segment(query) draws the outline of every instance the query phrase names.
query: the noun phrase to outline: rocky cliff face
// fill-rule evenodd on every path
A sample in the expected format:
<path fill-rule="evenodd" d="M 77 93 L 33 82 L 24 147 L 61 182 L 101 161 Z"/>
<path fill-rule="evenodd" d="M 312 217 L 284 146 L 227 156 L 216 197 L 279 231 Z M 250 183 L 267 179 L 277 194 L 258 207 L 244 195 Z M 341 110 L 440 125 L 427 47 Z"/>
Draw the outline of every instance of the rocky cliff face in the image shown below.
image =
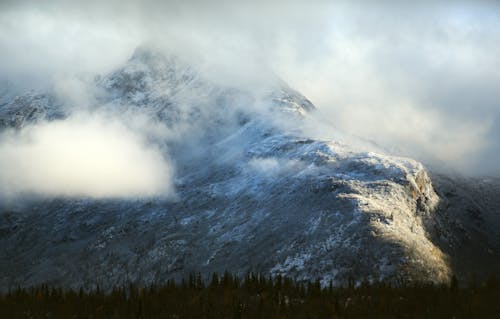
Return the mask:
<path fill-rule="evenodd" d="M 139 49 L 124 67 L 96 80 L 96 102 L 88 110 L 116 114 L 139 113 L 175 131 L 177 137 L 165 140 L 151 139 L 169 154 L 176 166 L 176 199 L 155 198 L 122 200 L 73 198 L 23 199 L 0 206 L 0 286 L 4 288 L 45 283 L 75 287 L 112 286 L 131 281 L 145 284 L 184 276 L 190 272 L 231 271 L 241 273 L 252 271 L 287 275 L 302 279 L 320 278 L 325 284 L 331 280 L 339 284 L 351 276 L 359 280 L 380 278 L 446 281 L 450 274 L 447 258 L 430 239 L 429 229 L 438 222 L 434 216 L 440 200 L 423 165 L 411 159 L 389 156 L 351 147 L 340 141 L 311 139 L 295 128 L 315 108 L 306 98 L 279 80 L 260 92 L 212 83 L 178 59 Z M 66 118 L 71 110 L 51 94 L 30 94 L 3 102 L 0 111 L 0 126 L 19 128 L 34 122 Z"/>

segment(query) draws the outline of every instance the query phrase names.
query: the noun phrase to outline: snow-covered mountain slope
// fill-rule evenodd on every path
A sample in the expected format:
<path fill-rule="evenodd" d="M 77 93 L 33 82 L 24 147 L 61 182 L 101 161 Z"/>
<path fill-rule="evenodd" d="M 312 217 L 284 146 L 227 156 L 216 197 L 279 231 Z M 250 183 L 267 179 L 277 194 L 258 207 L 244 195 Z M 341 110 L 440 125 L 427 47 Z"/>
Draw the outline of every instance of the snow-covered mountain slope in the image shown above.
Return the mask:
<path fill-rule="evenodd" d="M 19 129 L 27 124 L 39 121 L 60 119 L 67 116 L 63 110 L 62 106 L 53 95 L 31 92 L 30 92 L 12 99 L 0 99 L 0 129 L 11 128 L 15 128 Z"/>
<path fill-rule="evenodd" d="M 145 284 L 184 276 L 190 272 L 232 271 L 241 273 L 252 271 L 289 275 L 301 279 L 320 278 L 326 284 L 330 279 L 339 284 L 351 276 L 360 280 L 378 278 L 447 281 L 450 275 L 449 260 L 432 241 L 431 229 L 447 227 L 436 215 L 440 200 L 424 167 L 412 159 L 389 156 L 351 147 L 340 141 L 310 139 L 298 129 L 301 119 L 315 109 L 311 102 L 279 80 L 259 91 L 215 84 L 178 59 L 140 48 L 124 67 L 96 80 L 96 103 L 87 110 L 121 115 L 138 113 L 176 133 L 164 140 L 153 135 L 150 142 L 159 144 L 175 163 L 177 199 L 154 198 L 118 200 L 73 198 L 25 199 L 0 206 L 0 286 L 4 288 L 45 282 L 74 287 L 99 285 L 109 287 L 131 281 Z M 2 126 L 19 128 L 34 122 L 65 118 L 72 111 L 49 93 L 20 96 L 1 105 L 0 122 Z"/>

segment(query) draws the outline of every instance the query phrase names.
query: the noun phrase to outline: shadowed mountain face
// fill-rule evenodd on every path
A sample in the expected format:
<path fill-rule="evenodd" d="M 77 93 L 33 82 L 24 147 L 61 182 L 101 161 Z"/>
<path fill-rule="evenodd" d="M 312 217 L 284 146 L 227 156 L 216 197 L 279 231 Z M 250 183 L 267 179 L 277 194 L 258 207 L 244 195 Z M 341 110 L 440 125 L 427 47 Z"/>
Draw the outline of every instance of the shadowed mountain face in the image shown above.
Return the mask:
<path fill-rule="evenodd" d="M 433 173 L 432 176 L 436 190 L 441 198 L 440 206 L 434 215 L 434 224 L 428 227 L 428 232 L 434 243 L 442 249 L 449 256 L 450 266 L 458 277 L 467 281 L 484 280 L 492 274 L 499 275 L 500 267 L 500 178 L 466 178 L 461 176 Z"/>
<path fill-rule="evenodd" d="M 165 128 L 170 134 L 148 136 L 150 143 L 157 145 L 175 165 L 175 196 L 140 199 L 38 198 L 18 198 L 0 206 L 0 284 L 2 288 L 48 283 L 72 287 L 111 287 L 131 281 L 144 284 L 182 277 L 191 272 L 229 271 L 239 273 L 254 271 L 292 276 L 300 280 L 320 278 L 325 284 L 331 280 L 339 284 L 351 276 L 360 280 L 378 278 L 447 281 L 456 262 L 448 258 L 440 249 L 458 258 L 435 232 L 447 233 L 447 238 L 460 238 L 460 230 L 449 225 L 447 211 L 438 208 L 455 199 L 445 192 L 449 185 L 443 182 L 443 199 L 439 198 L 424 167 L 411 159 L 388 156 L 354 148 L 339 141 L 310 139 L 299 130 L 300 124 L 315 108 L 307 99 L 278 79 L 258 90 L 215 84 L 177 58 L 139 49 L 125 66 L 95 81 L 96 102 L 87 107 L 87 112 L 99 112 L 126 119 L 137 114 Z M 65 119 L 75 111 L 51 94 L 29 94 L 2 101 L 0 112 L 0 124 L 3 130 L 10 128 L 20 129 L 33 123 Z M 498 260 L 498 241 L 492 241 L 492 258 Z M 496 230 L 484 229 L 482 233 L 493 235 Z"/>

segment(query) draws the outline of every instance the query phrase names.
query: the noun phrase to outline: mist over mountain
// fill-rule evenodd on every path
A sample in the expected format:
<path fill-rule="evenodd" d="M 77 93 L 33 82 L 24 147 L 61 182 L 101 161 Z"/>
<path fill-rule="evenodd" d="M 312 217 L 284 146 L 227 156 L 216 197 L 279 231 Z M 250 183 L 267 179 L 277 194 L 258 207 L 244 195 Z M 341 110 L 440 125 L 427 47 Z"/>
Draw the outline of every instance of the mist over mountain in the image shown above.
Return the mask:
<path fill-rule="evenodd" d="M 108 72 L 124 63 L 137 46 L 147 43 L 172 51 L 197 66 L 202 65 L 219 82 L 232 83 L 239 81 L 249 88 L 266 81 L 267 73 L 261 71 L 265 65 L 314 102 L 325 121 L 343 131 L 372 140 L 404 155 L 472 176 L 500 176 L 496 159 L 500 154 L 498 123 L 500 112 L 497 104 L 500 80 L 498 76 L 500 32 L 499 5 L 492 1 L 462 2 L 451 4 L 446 1 L 399 3 L 392 1 L 359 2 L 329 1 L 258 1 L 254 3 L 219 1 L 137 1 L 55 1 L 2 2 L 0 20 L 1 78 L 22 91 L 29 89 L 54 86 L 76 105 L 85 104 L 86 86 L 81 84 L 96 74 Z M 323 134 L 333 136 L 324 129 Z"/>

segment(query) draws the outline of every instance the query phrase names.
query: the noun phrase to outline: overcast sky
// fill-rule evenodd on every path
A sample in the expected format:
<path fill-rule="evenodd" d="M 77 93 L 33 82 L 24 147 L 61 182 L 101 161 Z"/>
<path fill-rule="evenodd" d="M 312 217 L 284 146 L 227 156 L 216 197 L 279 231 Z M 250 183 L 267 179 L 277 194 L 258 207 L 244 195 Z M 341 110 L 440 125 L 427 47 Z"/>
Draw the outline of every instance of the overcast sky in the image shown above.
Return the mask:
<path fill-rule="evenodd" d="M 324 1 L 230 1 L 122 1 L 102 3 L 95 1 L 2 1 L 0 5 L 0 79 L 23 88 L 57 86 L 79 77 L 83 78 L 106 72 L 123 63 L 138 45 L 149 43 L 172 50 L 187 57 L 207 62 L 224 77 L 228 69 L 252 78 L 259 77 L 259 65 L 265 65 L 306 96 L 319 108 L 323 118 L 339 129 L 376 141 L 386 146 L 429 163 L 440 163 L 469 174 L 492 174 L 500 176 L 500 8 L 494 1 L 448 2 L 424 2 L 402 5 L 394 1 L 338 2 Z"/>

